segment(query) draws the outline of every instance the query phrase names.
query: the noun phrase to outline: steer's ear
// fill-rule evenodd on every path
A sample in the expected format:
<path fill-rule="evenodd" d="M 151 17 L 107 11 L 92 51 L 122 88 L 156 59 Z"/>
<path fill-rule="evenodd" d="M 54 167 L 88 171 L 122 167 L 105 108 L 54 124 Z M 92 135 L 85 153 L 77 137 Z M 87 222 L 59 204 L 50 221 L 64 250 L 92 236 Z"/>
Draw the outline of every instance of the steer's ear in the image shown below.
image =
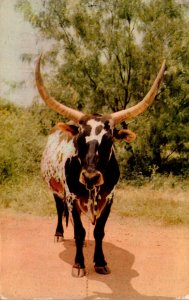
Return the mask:
<path fill-rule="evenodd" d="M 66 123 L 60 122 L 59 123 L 55 125 L 52 129 L 50 133 L 52 133 L 56 131 L 56 130 L 60 130 L 73 136 L 77 134 L 78 132 L 78 126 L 76 125 L 72 122 L 70 122 Z"/>
<path fill-rule="evenodd" d="M 114 133 L 114 138 L 117 140 L 124 140 L 128 143 L 129 143 L 133 142 L 136 138 L 136 134 L 130 130 L 129 129 L 125 129 L 117 130 L 115 128 Z"/>

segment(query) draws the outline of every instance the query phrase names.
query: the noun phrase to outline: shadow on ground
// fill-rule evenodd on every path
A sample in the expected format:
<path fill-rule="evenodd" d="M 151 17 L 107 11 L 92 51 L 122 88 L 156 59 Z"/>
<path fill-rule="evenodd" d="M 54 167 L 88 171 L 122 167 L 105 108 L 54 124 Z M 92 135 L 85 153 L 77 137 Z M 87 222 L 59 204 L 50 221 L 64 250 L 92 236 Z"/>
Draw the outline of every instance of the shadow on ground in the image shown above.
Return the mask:
<path fill-rule="evenodd" d="M 84 249 L 85 260 L 87 268 L 88 274 L 88 296 L 84 300 L 101 299 L 131 299 L 135 300 L 139 299 L 156 300 L 171 300 L 176 299 L 171 297 L 149 296 L 143 295 L 138 292 L 132 286 L 131 282 L 134 277 L 140 276 L 137 271 L 132 268 L 135 258 L 133 254 L 121 248 L 116 246 L 112 243 L 104 242 L 103 246 L 106 259 L 108 261 L 108 265 L 111 269 L 111 274 L 107 275 L 100 275 L 95 272 L 93 266 L 93 261 L 94 241 L 88 241 L 87 245 Z M 75 253 L 75 244 L 73 240 L 65 240 L 64 245 L 65 249 L 58 255 L 62 260 L 72 266 L 73 264 Z M 105 292 L 103 292 L 102 284 L 105 285 Z M 71 272 L 71 266 L 70 268 L 70 274 Z"/>

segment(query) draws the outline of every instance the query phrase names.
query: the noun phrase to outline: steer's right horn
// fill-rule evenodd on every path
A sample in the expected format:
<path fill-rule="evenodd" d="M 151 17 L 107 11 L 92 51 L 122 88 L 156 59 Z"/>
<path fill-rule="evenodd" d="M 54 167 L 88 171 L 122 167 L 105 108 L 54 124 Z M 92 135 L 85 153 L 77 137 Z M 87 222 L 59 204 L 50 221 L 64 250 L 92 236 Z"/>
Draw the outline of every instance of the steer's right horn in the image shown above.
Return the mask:
<path fill-rule="evenodd" d="M 132 119 L 136 117 L 140 114 L 144 112 L 153 102 L 154 100 L 160 85 L 165 69 L 165 59 L 162 64 L 159 72 L 151 88 L 142 101 L 141 101 L 135 105 L 127 109 L 112 113 L 111 116 L 115 125 L 120 123 L 124 121 Z"/>
<path fill-rule="evenodd" d="M 79 121 L 84 115 L 83 113 L 79 111 L 66 106 L 65 105 L 60 103 L 54 99 L 54 98 L 49 95 L 44 85 L 42 77 L 40 71 L 41 54 L 37 61 L 35 73 L 36 83 L 39 93 L 44 101 L 47 105 L 48 107 L 62 115 L 73 121 L 77 123 L 79 123 Z"/>

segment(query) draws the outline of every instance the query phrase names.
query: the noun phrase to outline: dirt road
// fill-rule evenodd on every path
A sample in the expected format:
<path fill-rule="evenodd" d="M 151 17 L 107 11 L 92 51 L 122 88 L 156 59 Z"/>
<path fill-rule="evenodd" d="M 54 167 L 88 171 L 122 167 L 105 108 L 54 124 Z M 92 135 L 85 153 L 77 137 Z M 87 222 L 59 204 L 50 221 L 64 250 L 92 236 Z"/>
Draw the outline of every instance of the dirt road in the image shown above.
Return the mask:
<path fill-rule="evenodd" d="M 0 214 L 1 222 L 0 232 L 1 236 L 1 243 L 0 248 L 1 252 L 1 289 L 0 293 L 1 298 L 18 299 L 46 298 L 51 299 L 156 299 L 164 299 L 189 298 L 189 227 L 167 227 L 119 217 L 112 213 L 106 226 L 106 235 L 104 241 L 104 251 L 111 271 L 111 275 L 100 275 L 95 273 L 93 267 L 93 254 L 94 244 L 92 231 L 93 225 L 89 229 L 89 239 L 84 250 L 85 254 L 88 276 L 81 278 L 74 278 L 70 275 L 75 251 L 73 236 L 73 229 L 71 223 L 65 231 L 65 241 L 60 243 L 54 243 L 54 234 L 56 223 L 56 218 L 45 218 L 22 214 L 16 214 L 3 210 Z M 88 228 L 88 220 L 84 218 L 85 227 Z"/>

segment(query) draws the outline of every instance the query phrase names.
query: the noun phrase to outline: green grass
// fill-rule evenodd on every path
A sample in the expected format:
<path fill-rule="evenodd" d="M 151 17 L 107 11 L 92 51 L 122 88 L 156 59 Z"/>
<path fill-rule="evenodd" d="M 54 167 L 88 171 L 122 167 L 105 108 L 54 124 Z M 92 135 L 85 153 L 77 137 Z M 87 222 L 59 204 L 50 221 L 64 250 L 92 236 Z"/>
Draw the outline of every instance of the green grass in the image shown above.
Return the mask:
<path fill-rule="evenodd" d="M 55 215 L 55 209 L 54 200 L 51 192 L 47 188 L 45 184 L 42 180 L 40 176 L 30 176 L 24 175 L 26 176 L 21 177 L 16 180 L 9 180 L 0 185 L 0 208 L 7 208 L 12 209 L 19 212 L 25 212 L 37 215 L 46 216 Z"/>
<path fill-rule="evenodd" d="M 171 176 L 167 178 L 166 177 L 156 176 L 157 177 L 146 183 L 142 186 L 138 187 L 126 183 L 122 183 L 117 190 L 115 195 L 114 208 L 117 212 L 123 216 L 140 218 L 141 219 L 146 219 L 155 221 L 159 221 L 164 224 L 170 224 L 174 225 L 181 224 L 189 225 L 189 186 L 187 180 L 179 180 Z"/>
<path fill-rule="evenodd" d="M 183 180 L 170 176 L 169 177 L 155 176 L 151 180 L 145 181 L 144 179 L 144 185 L 137 186 L 128 182 L 122 182 L 116 189 L 113 210 L 119 214 L 126 217 L 131 217 L 160 222 L 164 224 L 182 224 L 189 225 L 189 187 L 187 179 Z M 54 201 L 52 194 L 45 185 L 40 176 L 28 176 L 26 175 L 15 180 L 9 180 L 0 185 L 0 207 L 12 209 L 19 212 L 25 212 L 37 215 L 46 216 L 54 215 L 56 212 Z"/>

